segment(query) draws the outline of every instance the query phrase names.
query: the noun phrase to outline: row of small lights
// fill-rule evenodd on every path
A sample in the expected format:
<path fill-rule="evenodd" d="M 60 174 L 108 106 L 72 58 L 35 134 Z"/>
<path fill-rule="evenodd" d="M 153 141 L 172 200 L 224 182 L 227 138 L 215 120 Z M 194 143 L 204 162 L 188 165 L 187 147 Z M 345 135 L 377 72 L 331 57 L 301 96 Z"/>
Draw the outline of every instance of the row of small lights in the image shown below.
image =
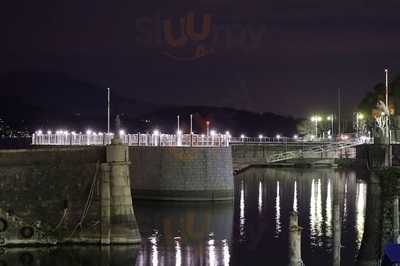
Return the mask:
<path fill-rule="evenodd" d="M 86 135 L 100 136 L 105 135 L 114 135 L 114 133 L 106 133 L 100 132 L 96 133 L 91 130 L 86 130 Z M 66 136 L 70 135 L 70 134 L 74 136 L 78 134 L 74 131 L 71 132 L 62 130 L 58 130 L 54 133 L 57 135 L 66 135 Z M 34 133 L 39 136 L 44 135 L 42 130 L 38 130 Z M 162 133 L 158 130 L 154 130 L 153 133 L 154 136 L 158 136 Z M 210 130 L 210 134 L 212 137 L 217 135 L 218 133 L 214 130 Z M 226 130 L 225 135 L 230 138 L 231 136 L 230 132 Z M 258 136 L 260 140 L 264 138 L 268 138 L 261 134 Z M 124 130 L 120 130 L 119 134 L 121 135 L 125 135 L 125 131 Z M 283 137 L 279 134 L 276 134 L 276 139 L 280 139 Z M 241 134 L 240 137 L 242 139 L 248 138 L 243 134 Z M 53 133 L 50 129 L 49 131 L 48 129 L 47 134 L 50 135 Z M 178 135 L 182 135 L 182 131 L 179 130 L 177 133 Z M 294 139 L 298 139 L 298 135 L 294 135 L 293 137 Z M 205 134 L 201 134 L 202 137 L 205 137 Z"/>
<path fill-rule="evenodd" d="M 316 116 L 312 116 L 310 120 L 313 122 L 319 122 L 323 121 L 324 118 L 322 116 L 314 115 Z M 364 114 L 362 113 L 356 113 L 357 118 L 361 120 L 365 118 Z M 334 119 L 333 115 L 329 116 L 328 117 L 327 115 L 326 120 L 331 121 Z M 383 112 L 382 114 L 384 114 Z"/>

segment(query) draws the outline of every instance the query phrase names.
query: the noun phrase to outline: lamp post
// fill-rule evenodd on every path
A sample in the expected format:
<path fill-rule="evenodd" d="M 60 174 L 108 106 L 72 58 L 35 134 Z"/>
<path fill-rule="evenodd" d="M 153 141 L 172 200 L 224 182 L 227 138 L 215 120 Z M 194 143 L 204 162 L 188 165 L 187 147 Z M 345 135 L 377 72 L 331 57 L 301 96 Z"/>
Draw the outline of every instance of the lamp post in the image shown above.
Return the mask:
<path fill-rule="evenodd" d="M 364 118 L 364 115 L 361 113 L 356 113 L 356 136 L 359 137 L 360 125 L 360 120 L 361 122 Z"/>
<path fill-rule="evenodd" d="M 210 121 L 206 121 L 206 129 L 207 127 L 206 132 L 208 137 L 210 134 L 209 128 L 210 124 Z"/>
<path fill-rule="evenodd" d="M 332 137 L 334 134 L 334 116 L 332 113 L 332 115 L 327 117 L 327 120 L 331 122 L 331 132 L 330 136 Z"/>
<path fill-rule="evenodd" d="M 177 115 L 177 133 L 181 132 L 180 131 L 180 117 L 181 116 Z"/>
<path fill-rule="evenodd" d="M 109 135 L 110 131 L 110 88 L 107 88 L 107 132 Z"/>
<path fill-rule="evenodd" d="M 191 136 L 193 133 L 193 116 L 194 115 L 190 114 L 190 132 Z"/>
<path fill-rule="evenodd" d="M 385 102 L 387 115 L 386 113 L 386 138 L 389 139 L 390 132 L 389 125 L 390 118 L 389 101 L 389 96 L 388 79 L 388 69 L 385 69 Z"/>
<path fill-rule="evenodd" d="M 311 119 L 312 122 L 315 122 L 315 135 L 317 139 L 318 137 L 318 122 L 322 121 L 322 118 L 320 116 L 314 115 L 316 116 L 312 116 Z"/>

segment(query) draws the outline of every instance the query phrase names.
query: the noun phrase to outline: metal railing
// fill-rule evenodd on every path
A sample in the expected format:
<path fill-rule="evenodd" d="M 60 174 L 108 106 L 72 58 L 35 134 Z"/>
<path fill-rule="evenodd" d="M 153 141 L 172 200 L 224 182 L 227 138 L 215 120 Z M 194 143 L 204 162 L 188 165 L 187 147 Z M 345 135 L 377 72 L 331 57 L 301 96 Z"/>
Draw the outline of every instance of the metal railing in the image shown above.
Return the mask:
<path fill-rule="evenodd" d="M 126 134 L 120 135 L 120 138 L 124 144 L 128 144 L 130 146 L 176 146 L 191 147 L 189 146 L 198 147 L 216 147 L 229 146 L 229 141 L 230 137 L 226 135 L 218 134 L 211 136 L 192 134 L 180 134 L 176 135 L 166 134 L 139 134 Z M 75 146 L 92 145 L 105 145 L 110 144 L 114 134 L 100 133 L 85 134 L 77 133 L 62 133 L 58 134 L 32 134 L 32 145 L 71 145 Z"/>
<path fill-rule="evenodd" d="M 280 153 L 273 154 L 268 161 L 270 163 L 278 162 L 287 160 L 301 158 L 305 153 L 320 154 L 326 152 L 336 152 L 341 150 L 350 148 L 366 143 L 366 141 L 362 139 L 353 139 L 355 140 L 347 141 L 335 142 L 313 146 L 310 146 L 302 150 L 289 151 Z"/>
<path fill-rule="evenodd" d="M 122 142 L 131 146 L 172 146 L 217 147 L 233 145 L 248 144 L 262 144 L 295 145 L 314 144 L 315 147 L 323 146 L 328 148 L 331 144 L 344 143 L 373 143 L 373 139 L 363 139 L 359 138 L 340 141 L 325 139 L 306 140 L 298 138 L 292 138 L 282 137 L 278 138 L 266 137 L 259 138 L 245 137 L 232 137 L 226 134 L 201 135 L 197 134 L 144 134 L 139 133 L 135 134 L 120 134 L 120 138 Z M 92 133 L 88 134 L 63 131 L 53 133 L 36 133 L 32 135 L 32 145 L 71 145 L 75 146 L 92 145 L 106 145 L 111 143 L 111 139 L 114 137 L 114 133 Z"/>

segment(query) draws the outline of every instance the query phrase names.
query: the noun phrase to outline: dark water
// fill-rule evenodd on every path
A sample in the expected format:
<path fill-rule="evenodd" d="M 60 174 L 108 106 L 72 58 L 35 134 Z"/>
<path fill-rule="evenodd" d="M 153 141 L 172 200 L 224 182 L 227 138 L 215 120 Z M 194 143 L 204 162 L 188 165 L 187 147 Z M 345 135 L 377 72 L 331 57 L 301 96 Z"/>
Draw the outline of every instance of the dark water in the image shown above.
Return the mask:
<path fill-rule="evenodd" d="M 134 206 L 144 243 L 139 247 L 109 247 L 101 249 L 97 247 L 44 249 L 38 250 L 8 250 L 2 255 L 0 250 L 0 266 L 11 265 L 113 265 L 117 266 L 140 265 L 286 265 L 288 254 L 287 246 L 288 240 L 288 225 L 289 213 L 295 208 L 299 213 L 299 223 L 304 229 L 302 235 L 302 256 L 306 265 L 332 265 L 333 215 L 334 182 L 340 177 L 344 179 L 345 189 L 343 209 L 342 244 L 342 265 L 354 265 L 354 260 L 360 245 L 363 232 L 366 197 L 366 184 L 357 178 L 356 173 L 351 171 L 338 171 L 331 169 L 252 169 L 235 177 L 235 200 L 231 203 L 184 203 L 135 201 Z"/>

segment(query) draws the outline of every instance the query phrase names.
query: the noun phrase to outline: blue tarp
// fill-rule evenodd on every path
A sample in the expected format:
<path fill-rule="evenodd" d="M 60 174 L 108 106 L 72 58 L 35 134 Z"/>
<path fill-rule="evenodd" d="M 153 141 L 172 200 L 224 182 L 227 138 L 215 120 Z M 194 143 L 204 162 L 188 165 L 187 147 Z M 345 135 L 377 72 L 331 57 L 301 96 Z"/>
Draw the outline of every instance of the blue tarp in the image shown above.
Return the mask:
<path fill-rule="evenodd" d="M 385 256 L 389 259 L 391 263 L 400 263 L 400 244 L 389 244 L 385 246 L 384 251 Z"/>

